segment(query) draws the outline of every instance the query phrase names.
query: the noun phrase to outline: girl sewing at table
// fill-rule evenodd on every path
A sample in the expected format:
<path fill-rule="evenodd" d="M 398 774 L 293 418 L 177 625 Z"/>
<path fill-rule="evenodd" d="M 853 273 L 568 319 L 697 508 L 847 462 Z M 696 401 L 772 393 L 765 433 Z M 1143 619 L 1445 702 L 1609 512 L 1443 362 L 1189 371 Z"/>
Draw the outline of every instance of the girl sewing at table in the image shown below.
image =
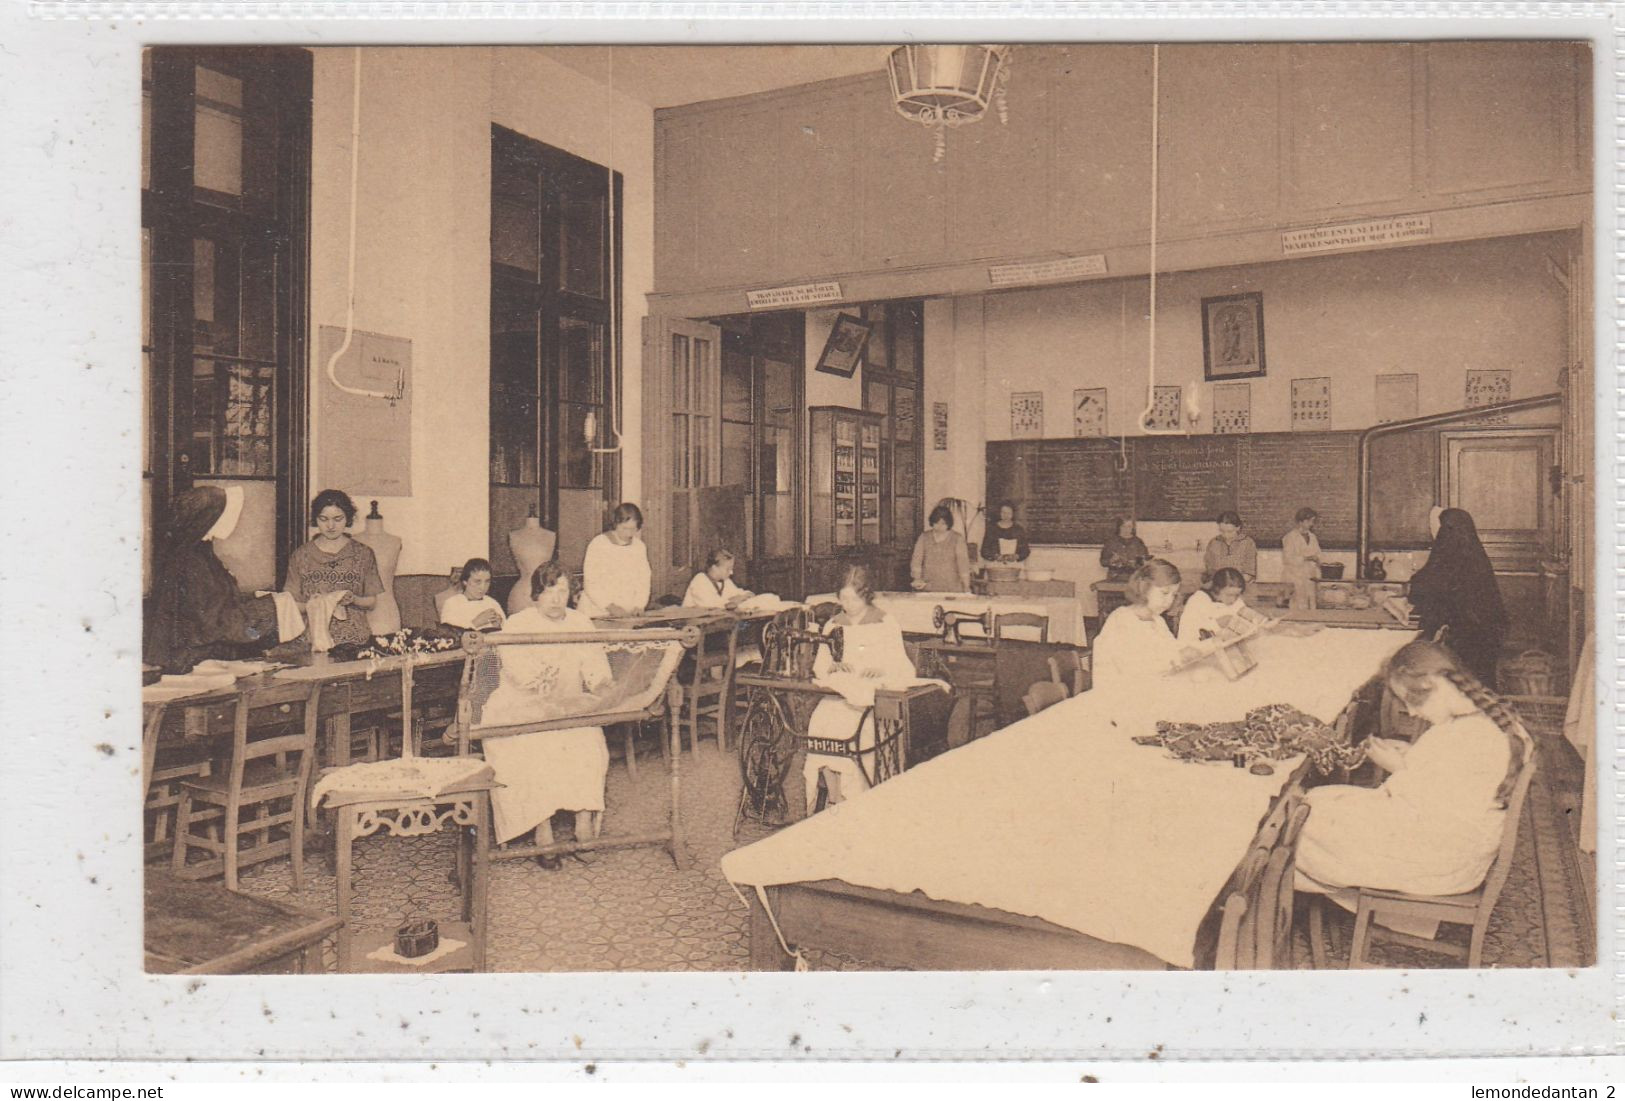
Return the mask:
<path fill-rule="evenodd" d="M 347 494 L 331 488 L 319 492 L 312 503 L 312 520 L 317 535 L 294 550 L 289 559 L 284 589 L 306 608 L 313 648 L 321 650 L 334 646 L 371 642 L 372 636 L 367 614 L 384 589 L 372 549 L 350 537 L 347 531 L 356 516 L 356 507 Z"/>
<path fill-rule="evenodd" d="M 1182 645 L 1174 636 L 1163 616 L 1176 600 L 1182 579 L 1179 570 L 1171 562 L 1154 558 L 1135 570 L 1125 584 L 1124 595 L 1127 602 L 1108 616 L 1093 644 L 1093 683 L 1096 690 L 1118 687 L 1173 672 L 1175 668 L 1197 658 L 1205 647 Z"/>
<path fill-rule="evenodd" d="M 467 630 L 493 631 L 501 628 L 505 618 L 501 605 L 488 595 L 492 580 L 492 568 L 488 560 L 476 557 L 468 560 L 459 573 L 460 591 L 449 596 L 441 608 L 440 619 L 442 624 Z"/>
<path fill-rule="evenodd" d="M 1217 519 L 1218 534 L 1207 544 L 1204 556 L 1204 579 L 1210 579 L 1219 569 L 1228 568 L 1237 570 L 1249 584 L 1257 575 L 1257 547 L 1253 539 L 1242 532 L 1242 522 L 1238 513 L 1228 510 L 1220 513 Z"/>
<path fill-rule="evenodd" d="M 1145 543 L 1136 535 L 1135 520 L 1125 517 L 1114 521 L 1114 534 L 1103 543 L 1099 561 L 1106 570 L 1108 581 L 1124 581 L 1142 564 L 1149 558 L 1149 551 Z"/>
<path fill-rule="evenodd" d="M 875 606 L 873 578 L 867 566 L 849 567 L 837 596 L 842 609 L 825 624 L 824 633 L 842 632 L 843 658 L 837 663 L 827 646 L 820 646 L 814 660 L 813 672 L 815 681 L 843 673 L 874 681 L 913 680 L 917 674 L 906 650 L 900 625 Z M 872 749 L 876 740 L 871 706 L 856 706 L 840 695 L 821 700 L 808 722 L 808 738 L 855 743 L 858 750 Z M 869 783 L 855 758 L 808 752 L 804 766 L 808 814 L 815 812 L 820 785 L 831 803 L 866 789 Z"/>
<path fill-rule="evenodd" d="M 967 545 L 963 535 L 953 530 L 953 513 L 946 504 L 938 504 L 928 516 L 929 529 L 917 538 L 911 560 L 912 589 L 933 592 L 970 592 L 970 569 Z"/>
<path fill-rule="evenodd" d="M 204 658 L 237 658 L 275 645 L 279 640 L 277 610 L 271 599 L 243 594 L 232 574 L 216 555 L 212 541 L 228 537 L 235 526 L 243 504 L 243 488 L 202 486 L 187 490 L 175 499 L 158 558 L 159 569 L 143 644 L 143 659 L 169 673 L 185 673 Z"/>
<path fill-rule="evenodd" d="M 579 609 L 591 617 L 626 616 L 644 611 L 650 599 L 652 578 L 647 549 L 640 536 L 644 521 L 641 510 L 634 503 L 622 502 L 613 512 L 609 527 L 589 542 L 584 558 L 582 590 L 578 602 Z"/>
<path fill-rule="evenodd" d="M 1367 756 L 1392 775 L 1377 789 L 1332 784 L 1309 791 L 1305 799 L 1312 808 L 1301 835 L 1296 860 L 1300 889 L 1324 893 L 1328 887 L 1368 887 L 1429 895 L 1449 895 L 1473 890 L 1483 881 L 1502 839 L 1506 804 L 1521 771 L 1533 757 L 1529 736 L 1496 695 L 1485 687 L 1449 648 L 1420 639 L 1402 648 L 1390 659 L 1384 673 L 1387 684 L 1409 712 L 1430 724 L 1414 744 L 1373 737 L 1367 742 Z"/>
<path fill-rule="evenodd" d="M 585 726 L 491 738 L 482 741 L 482 752 L 501 786 L 491 793 L 496 839 L 504 843 L 534 829 L 537 844 L 553 844 L 552 816 L 561 811 L 574 811 L 577 841 L 596 837 L 605 803 L 605 787 L 609 758 L 602 727 Z M 496 726 L 533 719 L 530 702 L 540 694 L 558 702 L 588 695 L 607 686 L 613 676 L 606 651 L 600 643 L 502 646 L 501 681 L 485 705 L 481 725 Z M 570 607 L 571 577 L 557 561 L 538 566 L 529 583 L 534 604 L 507 618 L 502 634 L 592 633 L 597 628 L 588 616 Z M 559 858 L 547 855 L 537 857 L 543 867 L 556 868 Z"/>
<path fill-rule="evenodd" d="M 1247 606 L 1244 600 L 1247 580 L 1238 569 L 1222 567 L 1213 573 L 1206 588 L 1198 590 L 1187 599 L 1180 615 L 1177 638 L 1181 644 L 1195 643 L 1227 633 L 1241 634 L 1270 622 L 1268 617 Z"/>
<path fill-rule="evenodd" d="M 718 548 L 711 553 L 705 569 L 693 577 L 682 601 L 683 607 L 715 608 L 732 610 L 754 594 L 737 586 L 732 579 L 736 566 L 736 556 L 728 549 Z"/>

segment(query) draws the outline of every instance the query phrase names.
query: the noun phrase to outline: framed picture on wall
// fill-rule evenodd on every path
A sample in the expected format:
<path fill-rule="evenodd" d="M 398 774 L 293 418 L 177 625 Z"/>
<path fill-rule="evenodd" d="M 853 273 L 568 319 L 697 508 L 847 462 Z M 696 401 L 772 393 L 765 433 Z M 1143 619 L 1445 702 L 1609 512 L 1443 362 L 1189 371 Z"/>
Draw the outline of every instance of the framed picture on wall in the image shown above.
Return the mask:
<path fill-rule="evenodd" d="M 841 313 L 836 319 L 816 366 L 817 371 L 837 375 L 844 378 L 852 377 L 861 358 L 870 330 L 870 324 L 858 317 Z"/>
<path fill-rule="evenodd" d="M 1261 377 L 1266 374 L 1262 296 L 1258 291 L 1202 299 L 1203 337 L 1205 377 L 1208 381 Z"/>

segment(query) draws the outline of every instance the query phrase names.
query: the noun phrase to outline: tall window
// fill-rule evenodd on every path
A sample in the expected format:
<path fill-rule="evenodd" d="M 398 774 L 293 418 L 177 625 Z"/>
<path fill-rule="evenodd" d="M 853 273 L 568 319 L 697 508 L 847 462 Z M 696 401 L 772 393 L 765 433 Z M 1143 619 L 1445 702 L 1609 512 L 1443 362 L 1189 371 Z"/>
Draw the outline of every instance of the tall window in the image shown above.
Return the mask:
<path fill-rule="evenodd" d="M 560 535 L 560 557 L 571 562 L 573 549 L 597 532 L 603 506 L 619 495 L 619 470 L 616 456 L 601 450 L 613 442 L 612 423 L 619 363 L 610 361 L 608 335 L 621 319 L 611 316 L 610 271 L 619 272 L 619 174 L 612 190 L 606 169 L 500 127 L 493 127 L 492 215 L 490 531 L 493 563 L 499 574 L 517 569 L 507 547 L 507 534 L 531 514 Z M 612 201 L 615 214 L 614 241 L 610 232 Z"/>
<path fill-rule="evenodd" d="M 244 585 L 274 584 L 292 547 L 303 538 L 306 339 L 311 78 L 310 53 L 296 49 L 154 48 L 143 53 L 142 248 L 144 282 L 142 348 L 147 408 L 143 476 L 151 531 L 161 527 L 172 497 L 198 483 L 241 484 L 246 496 L 243 529 L 265 533 L 259 544 L 239 549 L 235 570 Z"/>
<path fill-rule="evenodd" d="M 867 305 L 862 312 L 873 328 L 866 346 L 863 369 L 864 409 L 886 415 L 882 439 L 882 521 L 883 539 L 898 547 L 910 547 L 923 525 L 921 492 L 923 454 L 920 430 L 922 397 L 923 308 L 919 300 Z"/>

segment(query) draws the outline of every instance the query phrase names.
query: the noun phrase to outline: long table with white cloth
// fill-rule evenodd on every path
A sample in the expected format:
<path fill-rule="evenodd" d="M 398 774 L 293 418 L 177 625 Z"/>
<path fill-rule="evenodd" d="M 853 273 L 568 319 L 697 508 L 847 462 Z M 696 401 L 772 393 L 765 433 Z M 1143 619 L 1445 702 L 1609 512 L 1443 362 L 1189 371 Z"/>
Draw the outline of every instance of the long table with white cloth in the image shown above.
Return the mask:
<path fill-rule="evenodd" d="M 995 615 L 1019 612 L 1045 616 L 1049 620 L 1048 641 L 1082 647 L 1087 644 L 1082 605 L 1077 598 L 1017 596 L 981 596 L 967 593 L 945 592 L 905 592 L 885 591 L 875 593 L 874 604 L 899 622 L 905 634 L 932 635 L 940 633 L 933 621 L 935 607 L 979 616 L 991 610 Z M 807 605 L 836 601 L 836 594 L 830 593 L 807 597 Z M 982 633 L 979 625 L 965 624 L 962 629 L 964 637 L 980 637 Z M 1010 638 L 1028 638 L 1024 628 L 1014 628 Z"/>
<path fill-rule="evenodd" d="M 900 775 L 886 784 L 722 857 L 722 871 L 769 921 L 752 921 L 752 961 L 772 958 L 758 936 L 829 948 L 893 966 L 951 968 L 952 936 L 943 932 L 956 907 L 985 940 L 990 923 L 1018 940 L 1035 923 L 1080 935 L 1093 949 L 1065 956 L 1073 967 L 1194 967 L 1196 932 L 1244 854 L 1263 817 L 1301 759 L 1278 761 L 1267 777 L 1223 763 L 1188 763 L 1132 739 L 1155 731 L 1157 720 L 1204 722 L 1238 720 L 1264 704 L 1286 703 L 1332 723 L 1353 694 L 1409 636 L 1389 631 L 1325 629 L 1309 636 L 1274 632 L 1250 643 L 1258 668 L 1231 682 L 1207 661 L 1158 682 L 1087 692 Z M 849 889 L 888 903 L 883 919 L 854 920 L 835 912 L 852 901 Z M 1052 957 L 1027 958 L 1019 945 L 981 966 L 1054 967 Z"/>

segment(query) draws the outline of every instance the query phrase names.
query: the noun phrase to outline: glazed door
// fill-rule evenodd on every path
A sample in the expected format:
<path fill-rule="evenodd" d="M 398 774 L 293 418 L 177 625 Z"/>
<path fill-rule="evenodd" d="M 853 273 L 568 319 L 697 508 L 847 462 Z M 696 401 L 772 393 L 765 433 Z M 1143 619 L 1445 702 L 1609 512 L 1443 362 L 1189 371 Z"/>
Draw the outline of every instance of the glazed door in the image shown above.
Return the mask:
<path fill-rule="evenodd" d="M 714 325 L 679 318 L 656 317 L 645 320 L 644 357 L 643 507 L 655 595 L 683 593 L 693 573 L 716 543 L 743 540 L 743 487 L 723 484 L 721 454 L 720 329 Z"/>

